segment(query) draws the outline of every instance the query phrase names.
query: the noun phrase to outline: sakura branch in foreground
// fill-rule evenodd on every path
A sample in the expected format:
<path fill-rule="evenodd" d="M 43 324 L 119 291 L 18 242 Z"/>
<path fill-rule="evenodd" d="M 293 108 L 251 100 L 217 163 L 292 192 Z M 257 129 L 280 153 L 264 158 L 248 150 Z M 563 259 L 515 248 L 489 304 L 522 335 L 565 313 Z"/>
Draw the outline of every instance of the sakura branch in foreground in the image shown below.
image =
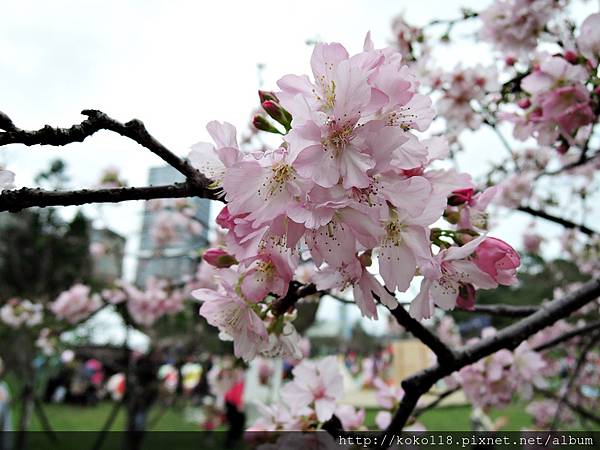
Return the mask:
<path fill-rule="evenodd" d="M 316 44 L 311 60 L 312 75 L 286 75 L 278 81 L 278 92 L 258 92 L 265 115 L 253 118 L 256 128 L 282 136 L 278 147 L 251 151 L 238 144 L 236 128 L 226 122 L 210 122 L 207 127 L 214 143 L 195 143 L 187 159 L 179 158 L 152 137 L 138 119 L 123 124 L 96 110 L 85 110 L 86 120 L 67 129 L 47 127 L 32 132 L 19 129 L 6 115 L 0 116 L 0 144 L 59 145 L 82 141 L 103 128 L 140 143 L 186 177 L 184 182 L 166 186 L 121 187 L 59 192 L 13 188 L 13 173 L 1 171 L 0 211 L 16 211 L 30 207 L 196 196 L 226 202 L 216 221 L 225 232 L 223 246 L 205 251 L 204 260 L 211 265 L 210 283 L 179 291 L 156 280 L 143 290 L 127 284 L 103 294 L 107 303 L 124 305 L 134 322 L 150 327 L 161 315 L 177 312 L 188 292 L 202 303 L 199 314 L 220 331 L 220 338 L 233 341 L 234 355 L 248 362 L 260 356 L 302 359 L 301 338 L 293 323 L 297 303 L 303 299 L 348 290 L 364 318 L 379 319 L 378 305 L 384 305 L 399 324 L 428 347 L 438 359 L 433 366 L 402 381 L 402 389 L 377 382 L 383 411 L 377 423 L 389 432 L 403 430 L 420 411 L 418 401 L 440 380 L 454 381 L 477 407 L 505 404 L 514 392 L 544 388 L 538 375 L 548 364 L 540 354 L 549 347 L 597 330 L 595 322 L 535 345 L 527 341 L 595 300 L 600 294 L 600 282 L 592 267 L 592 280 L 565 296 L 539 305 L 476 305 L 476 291 L 516 285 L 521 258 L 511 245 L 489 235 L 488 207 L 495 199 L 516 209 L 594 238 L 598 234 L 592 227 L 531 207 L 536 170 L 546 167 L 540 155 L 520 157 L 496 127 L 502 120 L 514 124 L 515 138 L 532 138 L 546 150 L 561 154 L 576 151 L 579 164 L 563 163 L 578 169 L 593 161 L 586 154 L 598 111 L 597 72 L 598 40 L 583 28 L 579 54 L 538 55 L 501 86 L 494 70 L 455 68 L 450 75 L 420 79 L 414 43 L 399 46 L 404 56 L 391 48 L 375 49 L 368 34 L 362 51 L 351 56 L 341 44 Z M 359 412 L 335 406 L 343 393 L 334 358 L 301 362 L 294 370 L 295 379 L 282 390 L 284 402 L 265 409 L 256 429 L 327 429 L 333 432 L 360 428 Z M 485 186 L 446 164 L 463 130 L 478 128 L 482 123 L 492 127 L 507 149 L 515 172 L 508 177 L 503 167 L 501 187 L 491 185 L 499 174 L 490 174 Z M 485 27 L 482 36 L 520 57 L 534 46 L 544 26 L 557 10 L 538 0 L 535 14 L 525 18 L 519 0 L 496 3 L 480 15 Z M 460 309 L 520 319 L 500 331 L 484 330 L 481 338 L 461 346 L 450 343 L 421 322 L 434 316 L 437 310 Z M 51 308 L 58 317 L 74 324 L 100 308 L 101 299 L 79 284 L 60 295 Z M 444 136 L 424 137 L 437 115 L 430 97 L 421 92 L 422 83 L 440 92 L 437 108 L 447 123 Z M 395 297 L 420 281 L 420 289 L 406 311 Z M 38 318 L 24 302 L 26 313 L 19 319 L 12 306 L 2 314 L 19 325 Z M 312 276 L 299 282 L 302 263 L 312 266 Z M 508 15 L 501 21 L 495 13 L 499 4 L 509 4 Z M 519 31 L 507 26 L 506 17 L 526 23 Z M 500 111 L 511 102 L 520 108 L 515 112 Z M 564 398 L 557 406 L 553 422 L 559 419 Z M 403 36 L 420 34 L 411 29 L 403 29 Z"/>

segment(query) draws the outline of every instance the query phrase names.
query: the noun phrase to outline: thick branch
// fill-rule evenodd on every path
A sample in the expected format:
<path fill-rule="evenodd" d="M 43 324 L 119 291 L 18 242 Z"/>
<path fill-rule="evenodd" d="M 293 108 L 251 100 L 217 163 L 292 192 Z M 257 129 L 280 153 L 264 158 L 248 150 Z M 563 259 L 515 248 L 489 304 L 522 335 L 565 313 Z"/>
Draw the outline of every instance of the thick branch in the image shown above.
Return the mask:
<path fill-rule="evenodd" d="M 598 232 L 584 225 L 575 223 L 566 219 L 549 214 L 542 210 L 535 209 L 528 206 L 521 206 L 516 209 L 529 214 L 561 225 L 569 229 L 575 229 L 580 231 L 585 234 L 592 236 L 598 234 Z"/>
<path fill-rule="evenodd" d="M 386 432 L 394 432 L 402 429 L 412 413 L 420 397 L 425 393 L 439 380 L 462 368 L 504 348 L 512 350 L 529 337 L 560 319 L 569 315 L 588 303 L 600 296 L 600 279 L 595 279 L 585 284 L 578 290 L 562 298 L 543 305 L 538 311 L 523 319 L 499 331 L 496 335 L 479 341 L 456 352 L 455 362 L 444 364 L 437 364 L 414 375 L 403 381 L 402 385 L 405 395 Z"/>
<path fill-rule="evenodd" d="M 279 316 L 284 314 L 290 310 L 301 298 L 319 293 L 319 292 L 313 283 L 304 285 L 296 281 L 291 281 L 286 295 L 276 300 L 275 301 L 272 306 L 272 311 L 274 315 Z"/>
<path fill-rule="evenodd" d="M 17 128 L 0 134 L 0 146 L 11 144 L 60 146 L 75 142 L 81 142 L 101 129 L 109 130 L 121 135 L 127 137 L 153 152 L 195 184 L 207 186 L 210 182 L 187 161 L 174 154 L 151 135 L 140 120 L 134 119 L 124 124 L 97 110 L 83 110 L 82 114 L 88 117 L 78 125 L 74 125 L 69 128 L 55 128 L 47 125 L 41 129 L 32 131 L 22 130 Z"/>
<path fill-rule="evenodd" d="M 454 352 L 434 334 L 426 328 L 418 321 L 411 317 L 409 313 L 405 310 L 403 306 L 399 305 L 394 309 L 388 309 L 397 322 L 432 350 L 437 357 L 440 364 L 452 363 L 455 359 Z"/>
<path fill-rule="evenodd" d="M 99 189 L 86 189 L 70 191 L 48 191 L 40 189 L 24 188 L 17 190 L 11 190 L 3 191 L 0 195 L 0 211 L 17 212 L 25 208 L 36 207 L 79 205 L 90 203 L 115 203 L 133 200 L 146 200 L 160 198 L 198 197 L 218 200 L 214 191 L 205 186 L 200 186 L 187 181 L 186 182 L 167 185 L 144 187 L 113 188 Z"/>

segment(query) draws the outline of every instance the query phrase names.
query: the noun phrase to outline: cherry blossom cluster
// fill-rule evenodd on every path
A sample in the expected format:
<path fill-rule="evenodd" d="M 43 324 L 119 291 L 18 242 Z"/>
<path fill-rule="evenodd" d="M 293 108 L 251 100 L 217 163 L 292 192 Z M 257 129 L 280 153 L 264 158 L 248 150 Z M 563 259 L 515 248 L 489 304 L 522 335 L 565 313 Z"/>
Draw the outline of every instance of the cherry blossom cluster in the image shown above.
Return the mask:
<path fill-rule="evenodd" d="M 524 95 L 517 103 L 523 112 L 503 116 L 515 123 L 514 136 L 519 139 L 524 140 L 531 136 L 535 137 L 540 145 L 551 146 L 557 142 L 561 142 L 560 150 L 564 152 L 572 145 L 576 145 L 585 141 L 589 135 L 591 129 L 590 125 L 597 119 L 593 109 L 592 97 L 586 85 L 591 74 L 588 66 L 578 63 L 577 57 L 543 55 L 530 74 L 523 78 L 520 85 Z"/>
<path fill-rule="evenodd" d="M 381 409 L 377 414 L 375 418 L 375 423 L 379 429 L 384 430 L 388 427 L 391 422 L 393 413 L 396 410 L 404 396 L 404 391 L 401 386 L 390 385 L 380 378 L 376 378 L 374 381 L 374 386 L 376 389 L 376 399 Z"/>
<path fill-rule="evenodd" d="M 535 48 L 539 38 L 547 27 L 549 22 L 568 2 L 564 0 L 497 0 L 479 14 L 483 24 L 480 34 L 483 39 L 488 41 L 498 49 L 514 56 L 520 56 Z"/>
<path fill-rule="evenodd" d="M 548 386 L 544 373 L 547 364 L 542 355 L 532 349 L 528 342 L 522 342 L 513 352 L 503 349 L 470 365 L 466 366 L 446 380 L 449 387 L 461 386 L 470 403 L 485 410 L 493 406 L 502 407 L 510 403 L 517 394 L 526 400 L 532 397 L 534 387 L 542 388 Z M 482 331 L 482 338 L 492 337 L 497 331 L 492 328 L 487 328 Z M 477 339 L 466 342 L 471 343 Z"/>
<path fill-rule="evenodd" d="M 287 430 L 302 431 L 318 429 L 320 425 L 330 419 L 336 411 L 337 404 L 343 395 L 343 378 L 340 371 L 337 357 L 331 356 L 316 360 L 304 360 L 293 369 L 294 379 L 283 386 L 280 399 L 273 406 L 261 405 L 261 413 L 262 417 L 249 428 L 250 431 L 268 431 Z M 346 416 L 346 408 L 342 408 L 342 417 Z M 363 424 L 354 423 L 358 428 Z"/>
<path fill-rule="evenodd" d="M 202 232 L 203 226 L 196 217 L 196 210 L 187 199 L 155 199 L 148 202 L 148 209 L 157 213 L 151 227 L 150 234 L 152 238 L 158 247 L 164 247 L 181 239 L 181 236 L 189 234 L 198 235 Z"/>
<path fill-rule="evenodd" d="M 40 303 L 34 303 L 26 299 L 13 298 L 7 301 L 0 309 L 0 318 L 2 322 L 13 328 L 29 327 L 28 328 L 34 327 L 42 323 L 44 314 L 43 313 L 43 305 Z"/>
<path fill-rule="evenodd" d="M 128 313 L 131 318 L 136 324 L 144 326 L 152 326 L 157 320 L 166 315 L 173 315 L 183 310 L 184 306 L 184 302 L 188 297 L 189 290 L 185 288 L 174 288 L 172 284 L 167 280 L 154 277 L 149 277 L 143 290 L 129 283 L 122 281 L 119 282 L 117 287 L 113 289 L 105 289 L 101 293 L 106 302 L 114 305 L 125 304 Z"/>
<path fill-rule="evenodd" d="M 558 401 L 551 399 L 544 399 L 542 400 L 536 400 L 531 402 L 526 408 L 526 412 L 533 417 L 535 427 L 539 429 L 549 429 L 556 415 L 558 407 Z M 559 419 L 561 423 L 570 423 L 574 421 L 574 417 L 571 411 L 566 408 L 562 408 Z"/>
<path fill-rule="evenodd" d="M 494 288 L 499 284 L 513 284 L 519 256 L 506 243 L 488 238 L 479 220 L 484 214 L 486 194 L 476 192 L 469 176 L 451 169 L 436 168 L 436 161 L 446 158 L 449 149 L 442 138 L 423 139 L 420 133 L 428 128 L 435 115 L 431 100 L 418 92 L 419 81 L 392 48 L 376 50 L 368 35 L 362 52 L 351 57 L 341 44 L 316 44 L 311 60 L 312 76 L 286 75 L 278 81 L 279 93 L 260 92 L 262 107 L 280 128 L 263 119 L 257 123 L 265 130 L 283 134 L 283 141 L 277 149 L 256 152 L 239 149 L 233 125 L 211 121 L 207 128 L 215 144 L 201 143 L 194 145 L 188 159 L 221 189 L 227 204 L 217 217 L 217 222 L 226 232 L 226 248 L 208 254 L 220 269 L 218 289 L 199 289 L 192 294 L 203 303 L 200 314 L 234 341 L 235 355 L 248 360 L 260 353 L 292 352 L 295 333 L 290 323 L 271 310 L 276 299 L 284 298 L 305 250 L 317 269 L 313 279 L 319 290 L 352 288 L 355 301 L 364 316 L 377 319 L 377 302 L 396 308 L 395 291 L 405 292 L 418 272 L 424 276 L 420 293 L 411 304 L 410 314 L 419 319 L 431 317 L 435 305 L 448 309 L 454 308 L 463 291 Z M 457 196 L 467 230 L 431 228 L 444 214 L 450 198 Z M 374 276 L 374 260 L 385 287 Z"/>
<path fill-rule="evenodd" d="M 465 129 L 475 130 L 480 127 L 484 118 L 481 113 L 482 109 L 488 106 L 490 102 L 497 99 L 500 86 L 496 70 L 492 67 L 484 67 L 480 65 L 473 67 L 463 67 L 459 64 L 452 71 L 438 73 L 430 76 L 430 86 L 442 95 L 436 103 L 437 112 L 446 120 L 447 137 L 454 139 Z"/>
<path fill-rule="evenodd" d="M 62 292 L 50 306 L 51 311 L 55 314 L 58 319 L 64 320 L 72 324 L 77 323 L 88 317 L 93 313 L 102 307 L 103 303 L 99 294 L 92 294 L 90 287 L 82 284 L 76 284 L 69 289 Z"/>

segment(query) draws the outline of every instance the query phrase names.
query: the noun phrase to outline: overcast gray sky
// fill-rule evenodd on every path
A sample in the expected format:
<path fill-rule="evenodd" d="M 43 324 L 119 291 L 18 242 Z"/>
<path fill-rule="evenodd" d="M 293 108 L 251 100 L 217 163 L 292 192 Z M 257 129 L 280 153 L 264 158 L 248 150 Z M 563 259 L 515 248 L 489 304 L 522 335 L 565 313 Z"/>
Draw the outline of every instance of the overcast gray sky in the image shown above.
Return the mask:
<path fill-rule="evenodd" d="M 361 50 L 365 33 L 370 30 L 377 46 L 385 46 L 391 38 L 390 22 L 397 13 L 404 12 L 409 21 L 422 24 L 436 18 L 456 18 L 462 5 L 481 10 L 490 1 L 408 0 L 269 1 L 253 2 L 246 1 L 72 0 L 3 0 L 0 16 L 0 110 L 8 113 L 20 128 L 39 128 L 45 124 L 69 126 L 82 120 L 78 112 L 89 107 L 99 109 L 120 120 L 142 119 L 154 136 L 179 155 L 186 155 L 190 145 L 208 137 L 204 127 L 210 119 L 227 120 L 241 129 L 247 125 L 252 110 L 257 104 L 257 63 L 265 64 L 264 88 L 275 88 L 275 81 L 286 73 L 308 73 L 311 47 L 305 44 L 307 39 L 342 42 L 352 53 Z M 102 169 L 110 165 L 118 166 L 130 185 L 146 184 L 148 168 L 162 163 L 158 158 L 131 142 L 108 132 L 101 132 L 81 144 L 72 144 L 61 149 L 13 146 L 1 152 L 0 162 L 17 173 L 17 186 L 30 186 L 34 175 L 47 166 L 49 159 L 60 156 L 68 162 L 73 187 L 86 187 L 95 184 Z M 128 253 L 136 252 L 141 203 L 102 207 L 102 214 L 109 226 L 130 238 Z M 439 53 L 439 64 L 449 69 L 459 62 L 468 65 L 489 61 L 489 47 L 469 44 L 453 51 Z M 483 167 L 480 148 L 499 147 L 491 133 L 482 132 L 476 136 L 467 136 L 467 141 L 477 147 L 476 156 L 463 156 L 464 165 L 476 171 Z M 591 2 L 576 9 L 576 17 L 582 17 L 596 5 Z M 510 227 L 499 230 L 501 236 L 516 236 Z M 98 217 L 98 208 L 85 208 L 92 217 Z M 131 259 L 127 266 L 130 274 L 133 267 Z M 493 152 L 486 155 L 485 159 L 494 159 Z M 527 219 L 519 218 L 518 223 L 527 223 Z"/>

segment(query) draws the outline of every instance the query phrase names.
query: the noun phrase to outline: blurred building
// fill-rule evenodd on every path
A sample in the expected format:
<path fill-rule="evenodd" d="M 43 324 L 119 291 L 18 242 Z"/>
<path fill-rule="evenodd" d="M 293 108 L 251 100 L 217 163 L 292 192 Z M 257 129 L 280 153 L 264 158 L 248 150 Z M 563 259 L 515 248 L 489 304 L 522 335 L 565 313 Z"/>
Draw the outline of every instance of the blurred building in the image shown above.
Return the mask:
<path fill-rule="evenodd" d="M 195 211 L 195 219 L 201 223 L 203 228 L 201 234 L 181 233 L 179 237 L 160 248 L 153 238 L 152 233 L 153 226 L 160 214 L 164 215 L 165 211 L 157 211 L 150 208 L 147 201 L 144 209 L 140 245 L 137 264 L 136 281 L 137 285 L 144 285 L 148 278 L 154 276 L 178 281 L 187 275 L 191 275 L 195 273 L 198 257 L 198 251 L 208 245 L 208 226 L 210 214 L 210 199 L 191 198 L 187 200 Z M 164 185 L 184 181 L 184 176 L 171 166 L 150 168 L 148 185 Z"/>
<path fill-rule="evenodd" d="M 126 239 L 117 233 L 106 228 L 91 230 L 91 250 L 93 258 L 92 272 L 94 280 L 109 284 L 122 277 L 123 259 L 124 259 Z"/>

